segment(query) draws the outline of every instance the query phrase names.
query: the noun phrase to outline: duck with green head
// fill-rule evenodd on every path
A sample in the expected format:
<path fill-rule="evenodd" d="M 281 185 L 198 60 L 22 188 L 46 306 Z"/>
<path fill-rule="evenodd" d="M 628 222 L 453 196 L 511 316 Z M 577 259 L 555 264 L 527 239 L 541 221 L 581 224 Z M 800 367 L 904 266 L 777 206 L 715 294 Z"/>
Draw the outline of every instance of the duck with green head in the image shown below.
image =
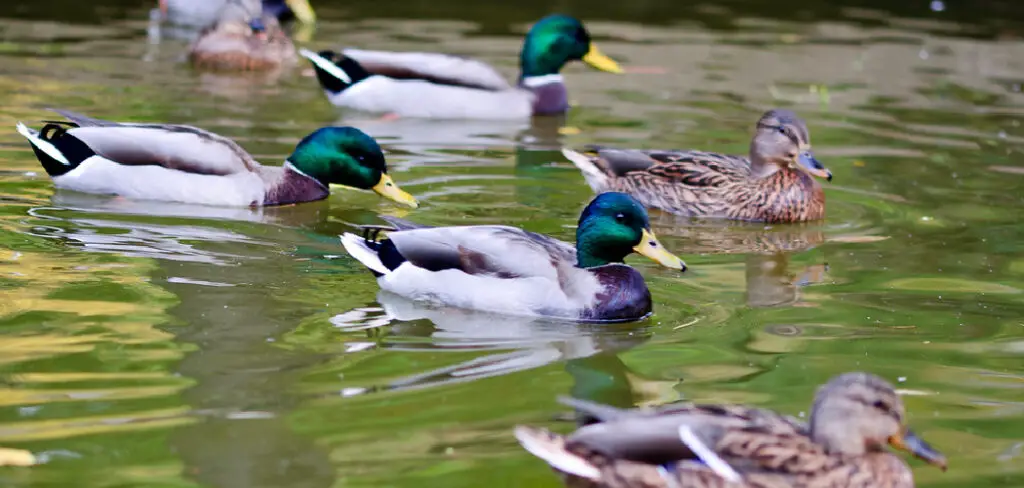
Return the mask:
<path fill-rule="evenodd" d="M 569 108 L 567 93 L 560 71 L 569 62 L 580 60 L 599 70 L 614 73 L 623 73 L 615 61 L 600 52 L 580 20 L 564 15 L 552 15 L 539 20 L 527 33 L 520 56 L 520 74 L 515 86 L 510 85 L 493 67 L 479 61 L 444 54 L 417 52 L 389 52 L 348 49 L 341 52 L 300 50 L 300 54 L 310 60 L 322 87 L 333 105 L 364 111 L 411 117 L 487 119 L 523 119 L 535 115 L 562 114 Z"/>
<path fill-rule="evenodd" d="M 582 321 L 624 321 L 641 319 L 652 311 L 650 293 L 640 273 L 622 262 L 627 255 L 636 252 L 672 269 L 685 270 L 684 262 L 664 249 L 651 230 L 646 211 L 634 198 L 621 193 L 606 193 L 597 196 L 582 212 L 577 229 L 575 246 L 548 236 L 513 227 L 493 225 L 443 227 L 425 227 L 394 218 L 384 218 L 392 224 L 385 238 L 378 239 L 376 233 L 380 228 L 368 228 L 362 237 L 348 232 L 341 237 L 345 250 L 373 272 L 383 290 L 411 299 L 460 308 L 515 315 L 541 316 Z"/>
<path fill-rule="evenodd" d="M 264 206 L 299 203 L 327 198 L 332 184 L 374 191 L 388 199 L 413 207 L 417 206 L 416 200 L 397 186 L 388 173 L 383 153 L 373 138 L 353 127 L 327 127 L 319 129 L 301 140 L 283 166 L 263 166 L 236 143 L 222 136 L 191 126 L 163 124 L 121 123 L 96 119 L 65 110 L 55 110 L 70 122 L 47 122 L 39 132 L 18 122 L 17 131 L 28 140 L 35 154 L 57 187 L 90 193 L 118 195 L 127 198 L 222 206 Z"/>

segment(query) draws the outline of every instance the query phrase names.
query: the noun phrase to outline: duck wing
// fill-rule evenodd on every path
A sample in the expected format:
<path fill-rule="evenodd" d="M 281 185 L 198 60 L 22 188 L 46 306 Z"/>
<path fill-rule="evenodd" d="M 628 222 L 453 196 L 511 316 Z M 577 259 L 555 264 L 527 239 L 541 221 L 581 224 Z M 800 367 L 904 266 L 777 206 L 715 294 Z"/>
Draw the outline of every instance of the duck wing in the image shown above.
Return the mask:
<path fill-rule="evenodd" d="M 618 177 L 655 177 L 690 186 L 707 187 L 721 186 L 750 176 L 750 161 L 743 157 L 698 151 L 620 149 L 591 146 L 587 148 L 592 154 L 590 160 L 608 175 Z"/>
<path fill-rule="evenodd" d="M 195 174 L 224 175 L 254 171 L 260 166 L 251 155 L 230 139 L 192 126 L 164 124 L 124 123 L 96 119 L 67 110 L 51 109 L 67 118 L 76 127 L 67 131 L 85 143 L 100 156 L 123 165 L 154 165 Z"/>
<path fill-rule="evenodd" d="M 504 278 L 541 277 L 558 281 L 560 268 L 567 264 L 574 265 L 576 258 L 575 248 L 566 243 L 550 237 L 507 226 L 426 227 L 389 233 L 388 238 L 404 260 L 418 267 L 433 271 L 456 269 L 472 275 L 487 275 Z"/>
<path fill-rule="evenodd" d="M 572 405 L 603 421 L 584 426 L 568 437 L 569 447 L 610 458 L 658 465 L 677 460 L 694 458 L 690 448 L 679 439 L 679 426 L 687 426 L 704 443 L 721 456 L 730 458 L 739 457 L 744 439 L 754 438 L 765 439 L 804 439 L 808 442 L 806 425 L 792 418 L 767 410 L 731 405 L 707 405 L 683 403 L 651 409 L 622 410 L 609 417 L 607 413 L 597 414 L 593 407 L 574 400 Z"/>
<path fill-rule="evenodd" d="M 396 79 L 419 79 L 442 85 L 447 85 L 494 91 L 508 90 L 513 87 L 490 65 L 476 60 L 447 54 L 420 52 L 394 52 L 353 49 L 344 49 L 343 54 L 354 59 L 370 73 Z"/>

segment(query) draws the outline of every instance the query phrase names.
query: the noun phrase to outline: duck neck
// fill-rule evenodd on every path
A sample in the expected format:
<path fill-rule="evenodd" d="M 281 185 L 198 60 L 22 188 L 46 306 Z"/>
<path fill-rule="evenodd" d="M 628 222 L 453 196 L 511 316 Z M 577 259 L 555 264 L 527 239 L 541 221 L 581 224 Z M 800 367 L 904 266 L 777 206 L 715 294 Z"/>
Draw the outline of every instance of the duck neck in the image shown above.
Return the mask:
<path fill-rule="evenodd" d="M 535 115 L 548 115 L 565 113 L 569 107 L 567 92 L 562 75 L 558 74 L 524 77 L 519 80 L 519 87 L 530 92 L 533 96 L 532 110 Z"/>
<path fill-rule="evenodd" d="M 597 243 L 592 242 L 584 236 L 577 241 L 577 267 L 587 269 L 602 266 L 614 263 L 622 263 L 626 254 L 622 250 L 617 247 L 602 246 Z"/>
<path fill-rule="evenodd" d="M 264 205 L 280 205 L 313 201 L 323 199 L 329 196 L 329 188 L 318 180 L 295 167 L 291 162 L 286 161 L 278 177 L 270 180 L 264 199 Z"/>

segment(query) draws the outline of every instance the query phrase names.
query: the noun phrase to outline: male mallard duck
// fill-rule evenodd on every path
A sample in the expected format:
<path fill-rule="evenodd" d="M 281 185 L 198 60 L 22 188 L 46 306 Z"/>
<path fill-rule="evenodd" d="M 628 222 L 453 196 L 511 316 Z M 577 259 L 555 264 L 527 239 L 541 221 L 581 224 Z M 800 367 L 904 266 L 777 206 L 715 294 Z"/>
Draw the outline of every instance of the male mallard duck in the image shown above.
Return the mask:
<path fill-rule="evenodd" d="M 389 113 L 401 116 L 436 118 L 519 119 L 532 116 L 563 113 L 569 108 L 566 88 L 559 72 L 566 63 L 578 59 L 599 70 L 620 74 L 622 70 L 615 61 L 601 53 L 590 39 L 590 35 L 578 19 L 562 15 L 552 15 L 539 20 L 527 33 L 520 56 L 520 74 L 517 85 L 513 87 L 490 66 L 482 62 L 444 54 L 411 52 L 399 53 L 347 49 L 340 54 L 331 51 L 313 52 L 300 49 L 300 54 L 312 61 L 319 82 L 334 105 L 370 112 Z"/>
<path fill-rule="evenodd" d="M 298 203 L 327 198 L 330 183 L 371 190 L 391 200 L 415 207 L 417 200 L 397 187 L 387 172 L 385 158 L 375 140 L 357 129 L 349 127 L 327 127 L 319 129 L 300 141 L 282 167 L 262 166 L 234 141 L 204 130 L 183 125 L 120 123 L 95 119 L 65 110 L 55 110 L 72 122 L 49 122 L 38 132 L 18 122 L 17 130 L 29 141 L 34 152 L 57 187 L 90 193 L 113 194 L 129 198 L 224 206 L 259 206 Z"/>
<path fill-rule="evenodd" d="M 642 276 L 634 269 L 622 263 L 625 256 L 635 251 L 669 268 L 685 270 L 684 262 L 661 247 L 650 228 L 646 210 L 632 198 L 619 192 L 599 195 L 584 209 L 579 221 L 576 246 L 542 235 L 507 226 L 490 225 L 446 227 L 423 227 L 388 218 L 395 227 L 385 239 L 377 241 L 368 231 L 362 238 L 348 232 L 341 237 L 346 251 L 372 271 L 382 289 L 410 299 L 428 301 L 454 307 L 517 315 L 545 316 L 585 321 L 620 321 L 640 319 L 651 312 L 651 297 Z"/>
<path fill-rule="evenodd" d="M 831 181 L 832 175 L 812 154 L 808 130 L 804 121 L 790 110 L 777 109 L 766 112 L 758 121 L 751 145 L 749 158 L 696 151 L 652 150 L 624 150 L 591 146 L 587 155 L 564 148 L 562 153 L 579 168 L 594 192 L 619 191 L 631 194 L 646 206 L 682 215 L 780 223 L 823 219 L 825 214 L 825 195 L 815 176 Z"/>
<path fill-rule="evenodd" d="M 158 8 L 163 17 L 179 25 L 187 25 L 199 27 L 205 27 L 216 20 L 220 11 L 226 4 L 236 0 L 158 0 Z M 263 13 L 275 17 L 281 22 L 285 22 L 293 17 L 303 23 L 313 23 L 316 19 L 315 13 L 307 0 L 256 0 L 261 5 Z"/>
<path fill-rule="evenodd" d="M 890 383 L 868 373 L 845 373 L 834 378 L 817 390 L 808 427 L 793 418 L 767 410 L 731 405 L 676 404 L 654 409 L 622 410 L 579 400 L 566 401 L 592 419 L 567 438 L 541 429 L 519 426 L 514 434 L 527 450 L 562 472 L 571 486 L 601 486 L 621 488 L 799 487 L 913 488 L 912 472 L 902 459 L 885 449 L 886 445 L 909 452 L 932 464 L 946 468 L 946 458 L 905 427 L 905 407 Z"/>
<path fill-rule="evenodd" d="M 294 62 L 296 58 L 294 45 L 275 17 L 261 12 L 259 2 L 255 0 L 230 0 L 221 10 L 216 21 L 202 31 L 189 48 L 189 59 L 195 66 L 227 70 L 262 70 L 276 68 L 286 63 Z"/>

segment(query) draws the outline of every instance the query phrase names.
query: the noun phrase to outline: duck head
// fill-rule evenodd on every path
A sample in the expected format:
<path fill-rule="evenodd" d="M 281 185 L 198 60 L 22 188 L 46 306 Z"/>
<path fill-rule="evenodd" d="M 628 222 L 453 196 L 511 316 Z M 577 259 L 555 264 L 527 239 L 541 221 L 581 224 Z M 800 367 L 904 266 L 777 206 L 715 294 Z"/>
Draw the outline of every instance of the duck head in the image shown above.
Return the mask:
<path fill-rule="evenodd" d="M 558 74 L 564 65 L 571 61 L 580 60 L 598 70 L 614 73 L 623 73 L 622 68 L 612 59 L 600 52 L 591 40 L 588 32 L 579 20 L 566 15 L 550 15 L 542 19 L 532 26 L 526 36 L 520 56 L 521 77 L 533 77 Z"/>
<path fill-rule="evenodd" d="M 387 172 L 385 158 L 381 149 L 374 139 L 360 130 L 350 127 L 326 127 L 317 130 L 300 141 L 287 161 L 295 170 L 315 179 L 325 186 L 339 185 L 374 191 L 384 197 L 399 203 L 415 208 L 419 205 L 413 196 L 400 189 Z"/>
<path fill-rule="evenodd" d="M 820 388 L 816 394 L 810 420 L 811 437 L 816 442 L 823 445 L 830 453 L 858 456 L 873 452 L 883 452 L 887 446 L 908 452 L 930 464 L 946 469 L 946 458 L 906 427 L 905 407 L 892 385 L 879 377 L 865 373 L 846 373 L 834 378 Z"/>
<path fill-rule="evenodd" d="M 666 267 L 685 271 L 686 265 L 681 259 L 667 251 L 658 241 L 651 229 L 647 212 L 639 202 L 627 194 L 614 192 L 606 192 L 595 197 L 582 212 L 576 232 L 577 264 L 582 269 L 614 263 L 621 263 L 628 254 L 636 252 Z"/>
<path fill-rule="evenodd" d="M 759 177 L 767 176 L 782 168 L 791 168 L 831 181 L 833 175 L 814 156 L 806 123 L 792 111 L 781 109 L 773 109 L 765 113 L 757 123 L 755 135 L 751 144 L 750 155 L 754 173 Z"/>

